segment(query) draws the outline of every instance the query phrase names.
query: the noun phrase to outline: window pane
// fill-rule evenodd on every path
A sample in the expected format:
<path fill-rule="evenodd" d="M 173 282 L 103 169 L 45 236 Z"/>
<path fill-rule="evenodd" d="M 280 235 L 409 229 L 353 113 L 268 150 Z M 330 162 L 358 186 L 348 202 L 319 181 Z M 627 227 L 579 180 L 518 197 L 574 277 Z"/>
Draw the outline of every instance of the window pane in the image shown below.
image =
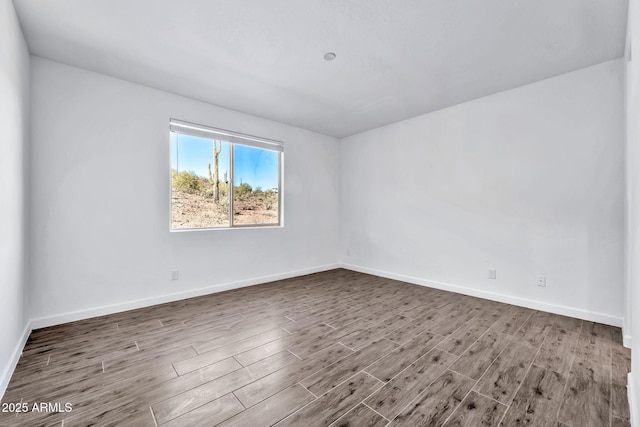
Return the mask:
<path fill-rule="evenodd" d="M 236 144 L 234 144 L 234 172 L 233 176 L 234 186 L 233 206 L 234 214 L 233 220 L 234 225 L 251 224 L 279 224 L 279 152 Z"/>
<path fill-rule="evenodd" d="M 171 169 L 172 183 L 171 213 L 173 229 L 183 229 L 225 227 L 229 226 L 229 186 L 228 182 L 230 168 L 229 143 L 171 132 Z"/>

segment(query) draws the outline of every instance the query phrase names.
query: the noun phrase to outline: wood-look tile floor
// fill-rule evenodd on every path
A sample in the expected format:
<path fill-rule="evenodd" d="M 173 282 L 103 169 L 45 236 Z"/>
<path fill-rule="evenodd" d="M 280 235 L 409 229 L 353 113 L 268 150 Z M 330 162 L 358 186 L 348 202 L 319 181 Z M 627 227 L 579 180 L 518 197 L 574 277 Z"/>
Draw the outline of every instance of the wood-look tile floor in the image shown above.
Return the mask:
<path fill-rule="evenodd" d="M 339 269 L 327 272 L 32 331 L 2 403 L 27 403 L 29 413 L 0 413 L 0 425 L 51 426 L 273 426 L 383 426 L 387 425 L 472 426 L 629 426 L 629 410 L 626 395 L 626 377 L 630 363 L 630 352 L 621 345 L 621 329 Z M 71 403 L 72 412 L 31 412 L 34 402 Z"/>

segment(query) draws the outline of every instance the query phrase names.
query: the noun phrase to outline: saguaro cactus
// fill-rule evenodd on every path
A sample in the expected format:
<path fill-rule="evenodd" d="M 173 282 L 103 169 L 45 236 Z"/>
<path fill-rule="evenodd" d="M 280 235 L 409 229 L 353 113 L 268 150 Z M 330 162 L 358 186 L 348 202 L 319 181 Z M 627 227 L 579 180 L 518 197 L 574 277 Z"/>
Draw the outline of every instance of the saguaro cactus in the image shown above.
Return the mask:
<path fill-rule="evenodd" d="M 212 141 L 213 145 L 213 160 L 214 168 L 213 185 L 214 201 L 216 204 L 219 203 L 220 196 L 219 183 L 219 167 L 218 165 L 219 155 L 221 151 L 221 141 L 216 141 Z"/>

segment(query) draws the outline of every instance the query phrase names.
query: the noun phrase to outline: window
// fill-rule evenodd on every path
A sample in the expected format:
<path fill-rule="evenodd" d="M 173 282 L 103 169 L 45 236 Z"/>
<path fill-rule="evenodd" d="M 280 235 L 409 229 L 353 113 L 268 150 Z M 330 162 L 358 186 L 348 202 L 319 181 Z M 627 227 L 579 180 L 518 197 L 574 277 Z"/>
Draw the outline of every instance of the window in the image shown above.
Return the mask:
<path fill-rule="evenodd" d="M 175 120 L 170 121 L 171 169 L 171 230 L 200 229 L 260 226 L 277 226 L 281 224 L 282 193 L 281 188 L 281 170 L 283 151 L 283 142 L 270 140 Z"/>

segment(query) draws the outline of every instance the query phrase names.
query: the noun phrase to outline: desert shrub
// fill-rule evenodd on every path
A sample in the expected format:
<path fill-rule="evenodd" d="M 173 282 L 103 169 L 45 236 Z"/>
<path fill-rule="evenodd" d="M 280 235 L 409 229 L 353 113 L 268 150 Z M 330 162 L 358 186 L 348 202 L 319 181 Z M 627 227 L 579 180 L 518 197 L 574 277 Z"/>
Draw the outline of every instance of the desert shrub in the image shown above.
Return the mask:
<path fill-rule="evenodd" d="M 223 197 L 227 196 L 228 194 L 228 184 L 223 182 L 219 183 L 220 196 Z"/>
<path fill-rule="evenodd" d="M 193 172 L 189 171 L 176 172 L 175 170 L 172 170 L 172 187 L 175 189 L 190 192 L 196 192 L 201 190 L 200 180 L 198 176 Z"/>
<path fill-rule="evenodd" d="M 239 186 L 235 187 L 234 192 L 235 190 L 235 195 L 241 197 L 245 196 L 251 193 L 252 189 L 251 185 L 250 185 L 246 183 L 243 183 Z"/>
<path fill-rule="evenodd" d="M 267 210 L 273 210 L 277 206 L 278 200 L 278 196 L 274 192 L 270 192 L 269 191 L 265 192 L 266 197 L 265 198 L 265 205 Z"/>

